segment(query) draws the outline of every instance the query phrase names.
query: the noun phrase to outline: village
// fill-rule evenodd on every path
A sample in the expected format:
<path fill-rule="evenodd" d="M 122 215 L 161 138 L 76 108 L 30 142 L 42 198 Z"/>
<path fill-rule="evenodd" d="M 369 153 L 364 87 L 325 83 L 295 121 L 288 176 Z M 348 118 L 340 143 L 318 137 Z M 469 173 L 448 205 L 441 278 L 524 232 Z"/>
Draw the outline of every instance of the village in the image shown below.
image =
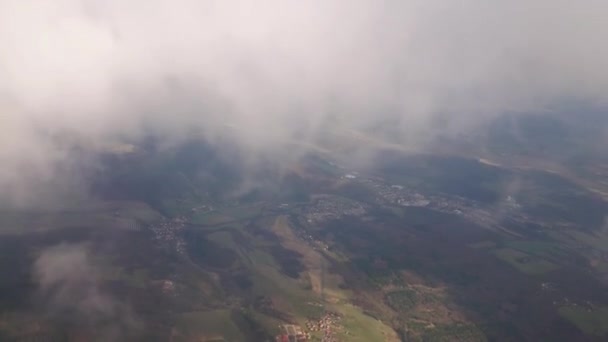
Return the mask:
<path fill-rule="evenodd" d="M 335 342 L 340 341 L 336 335 L 339 332 L 343 334 L 346 333 L 340 323 L 343 317 L 339 314 L 334 312 L 326 311 L 324 315 L 317 320 L 308 320 L 305 324 L 306 330 L 303 330 L 300 326 L 292 324 L 286 324 L 282 326 L 283 333 L 275 337 L 277 342 L 302 342 L 311 340 L 311 336 L 318 332 L 322 333 L 320 342 Z"/>
<path fill-rule="evenodd" d="M 167 248 L 174 249 L 178 254 L 185 255 L 186 251 L 186 243 L 181 236 L 181 232 L 184 228 L 187 221 L 185 218 L 180 216 L 170 220 L 168 219 L 164 219 L 158 223 L 149 227 L 154 235 L 154 239 Z"/>
<path fill-rule="evenodd" d="M 338 196 L 322 194 L 324 195 L 316 195 L 313 199 L 313 204 L 306 207 L 305 218 L 309 224 L 318 224 L 327 221 L 340 218 L 346 216 L 363 216 L 367 211 L 364 205 L 356 201 Z"/>
<path fill-rule="evenodd" d="M 494 210 L 484 208 L 478 203 L 472 200 L 457 196 L 437 193 L 431 194 L 422 194 L 420 190 L 400 185 L 388 185 L 384 179 L 377 177 L 349 177 L 348 180 L 358 182 L 375 191 L 376 196 L 375 201 L 380 204 L 388 206 L 413 207 L 425 208 L 443 213 L 456 215 L 487 228 L 501 230 L 512 235 L 517 235 L 501 227 L 501 223 Z M 500 210 L 503 215 L 508 214 L 511 219 L 518 222 L 528 222 L 532 219 L 525 215 L 521 209 L 522 207 L 513 196 L 506 196 L 500 204 Z M 334 212 L 333 216 L 337 216 Z"/>

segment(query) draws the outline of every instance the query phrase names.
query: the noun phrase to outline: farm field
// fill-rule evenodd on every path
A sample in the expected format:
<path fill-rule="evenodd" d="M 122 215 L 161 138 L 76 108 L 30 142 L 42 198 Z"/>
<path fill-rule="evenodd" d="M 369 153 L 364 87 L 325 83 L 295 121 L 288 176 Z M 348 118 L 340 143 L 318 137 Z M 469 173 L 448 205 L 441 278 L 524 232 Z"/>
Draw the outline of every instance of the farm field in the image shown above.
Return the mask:
<path fill-rule="evenodd" d="M 0 272 L 8 276 L 0 278 L 0 339 L 69 336 L 68 340 L 91 340 L 94 334 L 137 341 L 275 341 L 275 337 L 300 331 L 309 341 L 518 341 L 541 341 L 562 338 L 573 341 L 600 341 L 608 337 L 605 327 L 608 276 L 607 231 L 602 215 L 608 207 L 593 193 L 558 177 L 484 163 L 468 158 L 387 151 L 373 167 L 358 167 L 324 153 L 282 168 L 286 174 L 273 174 L 274 185 L 267 185 L 269 170 L 260 171 L 259 188 L 247 193 L 239 192 L 240 177 L 228 163 L 207 155 L 197 156 L 191 149 L 178 162 L 170 155 L 141 155 L 142 160 L 119 159 L 103 181 L 99 199 L 81 202 L 78 207 L 32 212 L 7 211 L 0 215 Z M 45 276 L 56 262 L 69 260 L 71 267 L 60 268 L 62 279 Z M 512 183 L 525 184 L 525 191 L 511 193 Z M 571 205 L 573 213 L 562 211 Z M 156 165 L 154 170 L 141 165 Z"/>

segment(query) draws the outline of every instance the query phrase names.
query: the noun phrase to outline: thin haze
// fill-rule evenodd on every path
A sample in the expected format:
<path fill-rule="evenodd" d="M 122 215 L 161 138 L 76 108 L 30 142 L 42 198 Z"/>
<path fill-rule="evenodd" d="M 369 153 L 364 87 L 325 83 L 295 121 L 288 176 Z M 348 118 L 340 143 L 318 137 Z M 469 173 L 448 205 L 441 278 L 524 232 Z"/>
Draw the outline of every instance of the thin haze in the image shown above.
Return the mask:
<path fill-rule="evenodd" d="M 62 244 L 42 250 L 34 265 L 34 271 L 35 279 L 39 286 L 39 296 L 46 299 L 46 307 L 50 314 L 56 317 L 65 316 L 67 321 L 80 328 L 89 328 L 96 332 L 96 341 L 122 341 L 129 340 L 128 335 L 137 333 L 142 328 L 141 323 L 134 315 L 129 306 L 101 290 L 99 277 L 102 272 L 92 260 L 87 247 L 83 245 L 68 245 Z"/>
<path fill-rule="evenodd" d="M 406 142 L 419 142 L 441 133 L 431 130 L 437 114 L 447 119 L 446 131 L 459 131 L 506 112 L 537 111 L 565 99 L 604 104 L 608 96 L 608 2 L 585 0 L 486 1 L 482 0 L 443 1 L 433 0 L 179 0 L 0 0 L 0 164 L 0 192 L 5 196 L 28 198 L 38 183 L 53 182 L 62 185 L 58 170 L 70 162 L 73 143 L 93 146 L 117 139 L 135 139 L 148 132 L 175 138 L 197 129 L 212 138 L 225 127 L 238 127 L 239 141 L 246 147 L 266 150 L 281 140 L 311 137 L 323 129 L 362 128 L 388 124 L 401 130 Z"/>

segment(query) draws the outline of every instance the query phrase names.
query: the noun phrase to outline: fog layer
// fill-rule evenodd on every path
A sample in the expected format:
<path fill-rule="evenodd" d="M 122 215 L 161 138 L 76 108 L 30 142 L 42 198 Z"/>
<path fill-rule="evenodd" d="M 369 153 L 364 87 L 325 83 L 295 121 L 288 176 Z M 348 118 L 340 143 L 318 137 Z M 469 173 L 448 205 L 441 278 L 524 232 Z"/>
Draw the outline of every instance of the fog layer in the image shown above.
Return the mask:
<path fill-rule="evenodd" d="M 227 128 L 235 129 L 238 142 L 247 149 L 266 150 L 285 140 L 308 140 L 325 130 L 383 128 L 397 130 L 404 144 L 422 144 L 440 135 L 466 130 L 498 115 L 546 111 L 569 99 L 601 106 L 608 100 L 608 20 L 608 2 L 589 0 L 574 1 L 550 0 L 492 2 L 477 0 L 451 2 L 431 0 L 260 0 L 149 0 L 145 1 L 97 0 L 0 0 L 0 194 L 23 202 L 50 182 L 61 188 L 64 166 L 72 164 L 74 148 L 96 149 L 114 141 L 135 140 L 149 133 L 173 139 L 197 132 L 212 140 Z"/>

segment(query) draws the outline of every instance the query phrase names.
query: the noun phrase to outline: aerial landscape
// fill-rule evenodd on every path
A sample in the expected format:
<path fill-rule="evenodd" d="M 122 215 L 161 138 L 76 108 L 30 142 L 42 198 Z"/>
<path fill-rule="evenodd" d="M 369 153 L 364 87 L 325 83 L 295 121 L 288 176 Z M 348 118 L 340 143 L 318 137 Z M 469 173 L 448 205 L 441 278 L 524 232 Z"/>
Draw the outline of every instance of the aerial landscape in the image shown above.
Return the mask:
<path fill-rule="evenodd" d="M 608 224 L 605 218 L 608 207 L 600 181 L 592 190 L 577 182 L 578 178 L 532 167 L 500 167 L 501 161 L 444 153 L 415 153 L 379 146 L 373 163 L 366 166 L 351 165 L 342 153 L 312 152 L 287 165 L 274 165 L 272 159 L 260 164 L 253 187 L 241 191 L 242 167 L 198 138 L 162 151 L 152 143 L 122 152 L 106 152 L 92 188 L 97 198 L 67 209 L 5 212 L 2 217 L 2 273 L 0 302 L 4 310 L 0 332 L 8 339 L 89 340 L 103 332 L 105 339 L 195 341 L 289 341 L 390 341 L 585 340 L 602 340 L 608 335 Z M 39 300 L 54 302 L 52 312 Z"/>
<path fill-rule="evenodd" d="M 0 225 L 0 341 L 115 342 L 130 341 L 211 342 L 359 342 L 608 341 L 608 63 L 608 3 L 537 0 L 528 5 L 470 0 L 458 4 L 432 0 L 374 1 L 207 0 L 155 1 L 85 0 L 0 0 Z"/>

